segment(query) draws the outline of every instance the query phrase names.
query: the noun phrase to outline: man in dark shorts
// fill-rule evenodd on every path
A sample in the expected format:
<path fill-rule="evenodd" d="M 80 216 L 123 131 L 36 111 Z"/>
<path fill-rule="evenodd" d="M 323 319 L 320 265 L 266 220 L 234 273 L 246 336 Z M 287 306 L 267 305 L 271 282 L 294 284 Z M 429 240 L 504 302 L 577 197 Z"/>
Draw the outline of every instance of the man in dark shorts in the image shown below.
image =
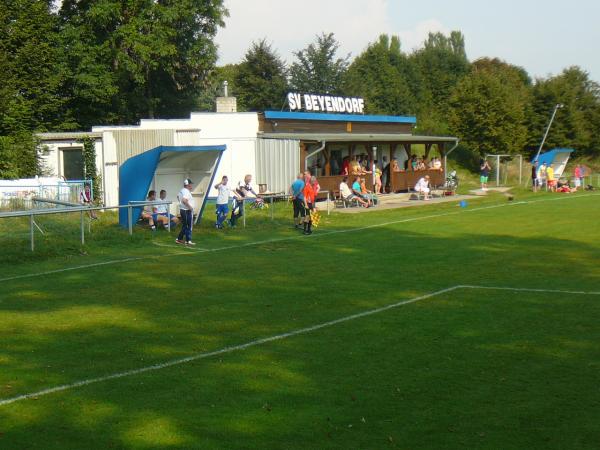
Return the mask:
<path fill-rule="evenodd" d="M 304 189 L 305 185 L 304 178 L 304 174 L 300 173 L 295 181 L 291 184 L 290 192 L 292 196 L 294 215 L 294 225 L 296 229 L 300 229 L 306 215 L 307 206 L 305 201 L 304 194 Z"/>
<path fill-rule="evenodd" d="M 537 192 L 538 186 L 537 174 L 538 170 L 538 164 L 537 160 L 535 161 L 534 161 L 531 168 L 532 188 L 533 192 Z"/>

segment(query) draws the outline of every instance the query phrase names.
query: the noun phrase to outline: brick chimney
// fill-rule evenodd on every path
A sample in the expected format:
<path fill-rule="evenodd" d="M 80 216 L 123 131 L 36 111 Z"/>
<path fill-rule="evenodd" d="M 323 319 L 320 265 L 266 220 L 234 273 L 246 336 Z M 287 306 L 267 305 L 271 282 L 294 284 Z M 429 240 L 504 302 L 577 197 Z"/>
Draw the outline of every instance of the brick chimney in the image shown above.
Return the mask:
<path fill-rule="evenodd" d="M 223 85 L 223 97 L 216 97 L 216 113 L 226 113 L 237 112 L 237 101 L 236 97 L 228 97 L 228 82 L 224 80 Z"/>

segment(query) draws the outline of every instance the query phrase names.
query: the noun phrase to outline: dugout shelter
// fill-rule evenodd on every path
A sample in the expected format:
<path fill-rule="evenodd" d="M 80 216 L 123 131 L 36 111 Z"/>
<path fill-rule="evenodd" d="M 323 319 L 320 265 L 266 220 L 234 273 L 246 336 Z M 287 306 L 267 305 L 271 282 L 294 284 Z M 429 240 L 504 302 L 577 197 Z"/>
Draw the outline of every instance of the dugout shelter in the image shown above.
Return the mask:
<path fill-rule="evenodd" d="M 145 201 L 149 190 L 155 190 L 158 198 L 159 191 L 163 189 L 167 190 L 167 199 L 177 202 L 177 193 L 181 190 L 184 178 L 189 178 L 194 182 L 192 194 L 196 213 L 196 224 L 202 215 L 207 199 L 207 195 L 212 184 L 222 156 L 226 149 L 226 145 L 213 145 L 211 146 L 159 146 L 130 158 L 123 163 L 119 170 L 119 201 L 120 205 L 126 205 L 133 201 Z M 128 210 L 123 208 L 119 212 L 119 224 L 125 227 L 128 225 Z M 134 223 L 139 219 L 142 208 L 134 208 L 133 217 Z M 171 214 L 178 214 L 176 203 L 171 206 Z"/>

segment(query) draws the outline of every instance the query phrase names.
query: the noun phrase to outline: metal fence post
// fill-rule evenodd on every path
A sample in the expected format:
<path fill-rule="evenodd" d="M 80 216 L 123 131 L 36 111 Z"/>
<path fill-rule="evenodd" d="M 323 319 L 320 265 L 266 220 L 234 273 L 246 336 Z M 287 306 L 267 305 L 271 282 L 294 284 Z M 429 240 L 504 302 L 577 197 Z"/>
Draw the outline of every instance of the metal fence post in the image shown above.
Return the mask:
<path fill-rule="evenodd" d="M 275 219 L 274 218 L 273 208 L 274 202 L 274 197 L 272 196 L 271 195 L 270 200 L 271 206 L 270 204 L 271 210 L 271 220 Z"/>
<path fill-rule="evenodd" d="M 132 206 L 130 205 L 128 205 L 128 223 L 129 235 L 132 235 L 133 231 L 132 216 Z"/>
<path fill-rule="evenodd" d="M 84 228 L 84 213 L 82 209 L 80 212 L 80 216 L 81 234 L 81 243 L 82 247 L 85 243 Z"/>
<path fill-rule="evenodd" d="M 327 192 L 327 214 L 329 217 L 330 213 L 330 194 L 328 190 Z"/>
<path fill-rule="evenodd" d="M 30 216 L 30 233 L 31 249 L 32 253 L 34 250 L 34 216 L 32 213 Z"/>

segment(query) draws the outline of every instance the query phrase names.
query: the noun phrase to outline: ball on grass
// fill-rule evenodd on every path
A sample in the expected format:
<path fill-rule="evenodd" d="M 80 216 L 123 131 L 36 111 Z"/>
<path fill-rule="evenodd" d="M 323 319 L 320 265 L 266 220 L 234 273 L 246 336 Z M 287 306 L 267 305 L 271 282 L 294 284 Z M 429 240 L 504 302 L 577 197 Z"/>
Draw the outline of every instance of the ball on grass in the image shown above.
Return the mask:
<path fill-rule="evenodd" d="M 462 208 L 466 208 L 468 205 L 467 201 L 463 200 L 459 202 L 459 206 Z"/>

